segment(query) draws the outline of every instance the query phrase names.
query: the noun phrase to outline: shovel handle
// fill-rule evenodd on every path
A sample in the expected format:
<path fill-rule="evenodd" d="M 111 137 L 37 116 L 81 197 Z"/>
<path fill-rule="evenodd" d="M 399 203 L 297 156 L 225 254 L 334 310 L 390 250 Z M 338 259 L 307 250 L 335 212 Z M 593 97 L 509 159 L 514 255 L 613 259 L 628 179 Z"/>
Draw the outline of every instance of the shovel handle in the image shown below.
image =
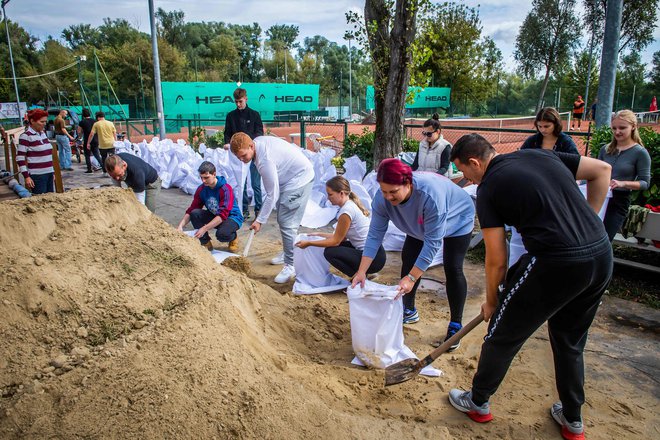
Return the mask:
<path fill-rule="evenodd" d="M 249 237 L 243 252 L 243 257 L 247 257 L 253 240 L 255 233 L 255 231 L 251 229 Z"/>
<path fill-rule="evenodd" d="M 429 365 L 434 361 L 442 354 L 448 350 L 448 349 L 476 327 L 484 320 L 482 312 L 463 327 L 456 333 L 420 361 L 419 366 L 419 370 Z"/>

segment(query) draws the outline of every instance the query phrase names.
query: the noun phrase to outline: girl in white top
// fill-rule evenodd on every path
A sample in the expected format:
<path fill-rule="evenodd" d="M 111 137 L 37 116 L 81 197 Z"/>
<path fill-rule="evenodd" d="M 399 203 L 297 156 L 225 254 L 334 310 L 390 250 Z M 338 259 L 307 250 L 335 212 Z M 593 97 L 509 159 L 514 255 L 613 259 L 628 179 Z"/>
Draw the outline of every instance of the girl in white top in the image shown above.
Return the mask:
<path fill-rule="evenodd" d="M 325 247 L 324 256 L 331 265 L 349 277 L 353 276 L 359 267 L 365 242 L 368 234 L 370 221 L 368 217 L 369 213 L 364 207 L 356 194 L 352 192 L 348 180 L 341 176 L 336 176 L 327 181 L 326 188 L 328 199 L 333 205 L 341 207 L 337 215 L 337 225 L 334 233 L 318 233 L 313 235 L 324 237 L 324 240 L 312 241 L 300 241 L 295 245 L 303 249 L 309 246 Z M 377 254 L 367 272 L 369 274 L 380 271 L 384 266 L 387 254 L 381 245 Z"/>

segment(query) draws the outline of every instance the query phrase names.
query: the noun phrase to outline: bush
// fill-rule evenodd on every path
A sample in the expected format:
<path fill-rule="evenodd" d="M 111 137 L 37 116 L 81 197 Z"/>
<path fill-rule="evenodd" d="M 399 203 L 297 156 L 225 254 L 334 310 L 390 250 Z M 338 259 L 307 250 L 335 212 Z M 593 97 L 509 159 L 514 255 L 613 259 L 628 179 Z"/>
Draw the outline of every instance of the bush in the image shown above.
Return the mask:
<path fill-rule="evenodd" d="M 209 148 L 213 149 L 223 147 L 224 145 L 224 132 L 225 131 L 221 130 L 216 132 L 216 133 L 212 135 L 207 137 L 205 145 Z"/>
<path fill-rule="evenodd" d="M 365 127 L 360 135 L 348 133 L 344 142 L 344 147 L 342 153 L 342 157 L 347 158 L 356 155 L 361 160 L 366 162 L 367 173 L 373 169 L 373 158 L 374 132 Z"/>
<path fill-rule="evenodd" d="M 656 132 L 648 127 L 641 127 L 639 130 L 640 137 L 651 158 L 651 181 L 648 189 L 643 191 L 633 191 L 632 198 L 633 203 L 641 205 L 650 204 L 655 206 L 660 204 L 660 133 Z M 597 157 L 601 149 L 606 147 L 612 139 L 612 133 L 610 127 L 605 126 L 597 129 L 593 132 L 589 145 L 591 157 Z"/>
<path fill-rule="evenodd" d="M 406 152 L 418 152 L 419 146 L 419 140 L 412 138 L 403 138 L 403 151 Z"/>

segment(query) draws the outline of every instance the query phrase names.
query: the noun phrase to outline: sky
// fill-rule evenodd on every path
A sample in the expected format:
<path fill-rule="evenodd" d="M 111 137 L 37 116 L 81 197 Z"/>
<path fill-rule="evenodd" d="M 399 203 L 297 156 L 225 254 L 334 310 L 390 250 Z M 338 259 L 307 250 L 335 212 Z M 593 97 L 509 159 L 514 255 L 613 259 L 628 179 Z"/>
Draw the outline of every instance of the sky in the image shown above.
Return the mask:
<path fill-rule="evenodd" d="M 351 28 L 346 24 L 345 13 L 350 10 L 362 13 L 365 1 L 345 0 L 259 0 L 154 0 L 154 9 L 162 8 L 167 11 L 183 10 L 186 21 L 220 21 L 236 24 L 250 24 L 257 21 L 264 31 L 274 24 L 293 24 L 299 26 L 300 31 L 299 42 L 308 36 L 321 35 L 340 44 L 345 31 Z M 90 1 L 68 0 L 57 2 L 50 0 L 11 0 L 6 7 L 7 16 L 18 23 L 32 34 L 44 40 L 50 35 L 60 39 L 62 29 L 74 24 L 86 23 L 96 26 L 101 25 L 104 17 L 127 19 L 134 27 L 146 33 L 150 32 L 148 0 L 94 0 Z M 531 8 L 531 0 L 465 0 L 465 4 L 472 7 L 478 7 L 483 28 L 482 34 L 492 37 L 502 52 L 506 70 L 514 70 L 516 66 L 513 57 L 516 36 L 525 17 Z M 660 26 L 654 32 L 655 42 L 642 53 L 642 61 L 650 65 L 653 52 L 660 50 Z"/>

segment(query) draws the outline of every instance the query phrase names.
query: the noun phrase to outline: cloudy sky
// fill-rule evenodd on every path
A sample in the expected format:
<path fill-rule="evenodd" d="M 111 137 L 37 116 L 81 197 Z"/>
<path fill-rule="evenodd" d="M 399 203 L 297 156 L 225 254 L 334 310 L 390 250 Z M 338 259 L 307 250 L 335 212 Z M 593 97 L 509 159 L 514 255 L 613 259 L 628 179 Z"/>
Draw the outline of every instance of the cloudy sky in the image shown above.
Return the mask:
<path fill-rule="evenodd" d="M 349 29 L 345 19 L 345 13 L 350 10 L 363 11 L 364 1 L 348 0 L 317 1 L 304 0 L 154 0 L 155 8 L 162 8 L 167 11 L 184 10 L 186 21 L 220 21 L 239 24 L 259 23 L 264 31 L 274 24 L 294 24 L 300 27 L 300 39 L 318 34 L 339 43 L 345 31 Z M 63 29 L 73 24 L 88 23 L 97 26 L 101 24 L 104 17 L 124 18 L 143 32 L 149 32 L 148 0 L 66 0 L 58 2 L 51 0 L 11 0 L 6 9 L 7 15 L 37 37 L 44 39 L 51 35 L 55 38 L 59 38 Z M 502 51 L 506 67 L 514 69 L 513 53 L 516 35 L 523 20 L 531 7 L 531 0 L 465 0 L 467 5 L 479 8 L 484 34 L 492 37 Z M 656 40 L 642 55 L 643 62 L 650 63 L 653 52 L 660 50 L 660 28 L 656 28 L 654 35 Z"/>

